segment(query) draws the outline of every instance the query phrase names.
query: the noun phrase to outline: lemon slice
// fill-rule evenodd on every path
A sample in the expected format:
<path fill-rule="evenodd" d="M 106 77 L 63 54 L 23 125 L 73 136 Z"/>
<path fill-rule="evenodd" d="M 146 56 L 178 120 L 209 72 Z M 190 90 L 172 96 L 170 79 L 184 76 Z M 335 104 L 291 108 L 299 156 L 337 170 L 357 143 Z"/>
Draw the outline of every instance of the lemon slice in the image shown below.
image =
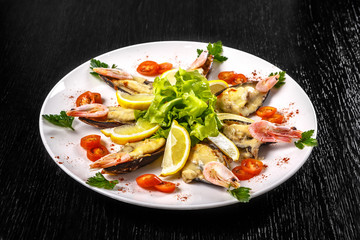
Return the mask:
<path fill-rule="evenodd" d="M 134 109 L 143 110 L 147 109 L 150 105 L 153 99 L 154 99 L 154 95 L 150 94 L 142 94 L 130 95 L 122 92 L 118 90 L 116 93 L 117 98 L 118 102 L 121 107 Z"/>
<path fill-rule="evenodd" d="M 160 127 L 160 126 L 156 124 L 152 124 L 144 120 L 140 119 L 139 119 L 135 125 L 124 125 L 112 128 L 102 129 L 101 131 L 105 136 L 110 137 L 111 141 L 118 144 L 125 144 L 129 142 L 136 142 L 144 139 L 149 137 L 155 133 Z"/>
<path fill-rule="evenodd" d="M 229 87 L 229 86 L 226 81 L 220 80 L 212 80 L 208 82 L 209 84 L 210 89 L 212 94 L 214 94 L 224 89 Z"/>
<path fill-rule="evenodd" d="M 173 69 L 169 70 L 163 73 L 160 77 L 160 78 L 164 78 L 166 77 L 171 84 L 171 85 L 175 85 L 176 84 L 176 80 L 175 76 L 176 72 L 178 72 L 179 69 Z"/>
<path fill-rule="evenodd" d="M 240 154 L 238 149 L 234 143 L 224 135 L 221 133 L 219 133 L 218 136 L 214 137 L 208 137 L 208 139 L 218 147 L 223 153 L 229 157 L 234 161 L 235 161 L 239 160 Z"/>
<path fill-rule="evenodd" d="M 178 124 L 176 120 L 173 121 L 166 143 L 166 145 L 163 160 L 161 165 L 162 169 L 161 176 L 167 176 L 172 175 L 176 173 L 183 168 L 188 158 L 190 152 L 191 144 L 190 138 L 189 134 L 186 129 Z"/>
<path fill-rule="evenodd" d="M 219 120 L 232 120 L 239 121 L 243 122 L 252 123 L 255 121 L 253 120 L 239 115 L 228 113 L 217 113 L 217 118 L 218 116 Z"/>

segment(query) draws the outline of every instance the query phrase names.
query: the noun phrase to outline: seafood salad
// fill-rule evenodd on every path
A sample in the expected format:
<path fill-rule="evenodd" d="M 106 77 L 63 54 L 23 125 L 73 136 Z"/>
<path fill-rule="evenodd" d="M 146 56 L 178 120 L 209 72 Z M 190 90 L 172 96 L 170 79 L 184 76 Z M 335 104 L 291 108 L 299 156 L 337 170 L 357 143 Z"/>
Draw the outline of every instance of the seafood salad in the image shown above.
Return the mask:
<path fill-rule="evenodd" d="M 159 163 L 157 168 L 161 169 L 161 173 L 156 175 L 150 170 L 145 174 L 138 174 L 132 181 L 149 192 L 157 191 L 167 194 L 173 194 L 180 191 L 181 185 L 174 183 L 176 179 L 181 179 L 183 184 L 212 186 L 230 193 L 229 198 L 234 197 L 241 202 L 249 201 L 252 191 L 247 182 L 266 171 L 265 156 L 261 154 L 261 146 L 278 143 L 300 149 L 317 145 L 316 139 L 312 138 L 314 129 L 299 129 L 287 123 L 284 114 L 274 106 L 264 106 L 264 101 L 276 95 L 275 88 L 281 88 L 286 82 L 286 72 L 268 72 L 265 77 L 253 78 L 240 73 L 236 73 L 237 69 L 228 69 L 220 71 L 222 62 L 228 60 L 223 54 L 221 41 L 208 45 L 206 49 L 198 49 L 193 58 L 188 65 L 172 62 L 158 63 L 147 59 L 136 66 L 136 72 L 132 69 L 124 69 L 112 63 L 106 63 L 96 59 L 90 61 L 90 71 L 91 77 L 113 91 L 113 96 L 106 96 L 97 89 L 87 88 L 73 98 L 77 99 L 71 108 L 65 109 L 59 114 L 43 114 L 44 119 L 58 126 L 74 129 L 72 125 L 73 121 L 93 129 L 96 134 L 82 136 L 78 141 L 78 148 L 86 150 L 83 158 L 90 170 L 97 172 L 85 182 L 94 187 L 104 188 L 111 192 L 120 181 L 112 180 L 114 176 L 125 176 L 130 173 L 136 173 L 150 164 Z M 108 104 L 110 101 L 103 101 L 104 97 L 117 99 L 117 104 Z M 104 144 L 104 140 L 117 147 L 111 149 Z M 218 73 L 217 78 L 212 77 L 212 73 Z"/>

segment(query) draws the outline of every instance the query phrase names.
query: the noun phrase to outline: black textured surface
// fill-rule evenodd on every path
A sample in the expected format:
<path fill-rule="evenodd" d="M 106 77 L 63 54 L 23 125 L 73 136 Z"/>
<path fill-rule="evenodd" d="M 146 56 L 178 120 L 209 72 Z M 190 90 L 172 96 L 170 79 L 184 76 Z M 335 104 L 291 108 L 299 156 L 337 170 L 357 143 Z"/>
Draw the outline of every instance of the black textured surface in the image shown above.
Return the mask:
<path fill-rule="evenodd" d="M 25 1 L 1 1 L 1 43 L 0 47 L 1 85 L 0 92 L 2 111 L 0 115 L 2 142 L 0 146 L 0 239 L 360 239 L 360 229 L 359 96 L 360 90 L 360 1 L 286 1 L 139 1 L 47 1 L 43 0 Z M 222 40 L 226 46 L 242 50 L 264 59 L 284 70 L 298 82 L 313 102 L 318 118 L 318 139 L 320 146 L 315 149 L 306 164 L 288 181 L 272 191 L 252 200 L 249 204 L 241 204 L 210 210 L 178 212 L 143 208 L 119 202 L 98 194 L 80 185 L 60 169 L 51 159 L 41 142 L 38 126 L 39 112 L 46 95 L 61 78 L 77 66 L 93 57 L 118 48 L 139 43 L 165 40 L 185 40 L 207 42 Z"/>

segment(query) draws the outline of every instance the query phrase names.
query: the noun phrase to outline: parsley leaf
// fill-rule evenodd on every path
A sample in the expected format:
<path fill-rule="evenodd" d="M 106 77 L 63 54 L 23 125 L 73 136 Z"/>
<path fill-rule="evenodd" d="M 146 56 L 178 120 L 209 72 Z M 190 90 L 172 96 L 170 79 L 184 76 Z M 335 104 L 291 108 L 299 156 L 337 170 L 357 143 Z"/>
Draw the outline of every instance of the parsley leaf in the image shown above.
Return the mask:
<path fill-rule="evenodd" d="M 238 187 L 240 188 L 232 189 L 231 190 L 229 189 L 227 190 L 229 193 L 239 201 L 242 202 L 249 202 L 250 198 L 250 193 L 248 192 L 252 189 L 251 188 L 243 187 Z"/>
<path fill-rule="evenodd" d="M 113 189 L 118 182 L 118 180 L 110 181 L 109 181 L 99 172 L 97 173 L 96 173 L 94 177 L 90 177 L 87 181 L 86 184 L 88 184 L 95 187 L 109 189 Z"/>
<path fill-rule="evenodd" d="M 109 68 L 109 65 L 106 63 L 99 61 L 101 60 L 91 59 L 90 62 L 90 69 L 92 70 L 94 68 Z M 95 76 L 99 76 L 99 74 L 95 72 L 91 72 L 89 73 Z M 117 65 L 114 64 L 110 67 L 113 68 L 117 68 Z"/>
<path fill-rule="evenodd" d="M 286 80 L 285 76 L 286 72 L 284 71 L 282 71 L 280 72 L 271 73 L 269 76 L 269 77 L 272 76 L 279 74 L 279 79 L 277 83 L 276 83 L 274 87 L 276 88 L 280 88 L 281 86 L 285 84 L 285 78 Z"/>
<path fill-rule="evenodd" d="M 315 130 L 310 130 L 308 131 L 303 132 L 301 136 L 302 136 L 300 140 L 299 140 L 294 143 L 296 147 L 300 148 L 298 149 L 302 149 L 306 146 L 318 146 L 318 143 L 316 139 L 310 137 L 313 135 L 314 131 Z"/>
<path fill-rule="evenodd" d="M 65 111 L 61 111 L 60 114 L 60 115 L 53 114 L 47 115 L 46 114 L 42 115 L 42 117 L 51 123 L 58 126 L 62 127 L 66 127 L 72 129 L 73 131 L 76 130 L 72 127 L 72 123 L 74 119 L 75 118 L 71 116 L 67 116 Z"/>
<path fill-rule="evenodd" d="M 220 41 L 217 42 L 212 44 L 210 43 L 208 44 L 207 49 L 209 54 L 214 56 L 214 61 L 221 62 L 219 63 L 226 61 L 228 58 L 224 56 L 221 56 L 222 51 L 223 53 L 222 42 Z M 198 57 L 204 51 L 200 49 L 199 49 L 197 49 Z"/>

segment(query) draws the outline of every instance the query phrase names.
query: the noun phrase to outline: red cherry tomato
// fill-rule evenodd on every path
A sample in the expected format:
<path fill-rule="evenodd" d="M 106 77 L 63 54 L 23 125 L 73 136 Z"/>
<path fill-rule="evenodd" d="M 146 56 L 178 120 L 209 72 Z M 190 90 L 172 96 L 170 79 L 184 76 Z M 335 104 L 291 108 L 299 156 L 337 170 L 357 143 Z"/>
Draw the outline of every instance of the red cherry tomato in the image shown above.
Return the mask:
<path fill-rule="evenodd" d="M 99 103 L 102 104 L 101 95 L 98 93 L 93 93 L 89 91 L 85 92 L 78 97 L 76 101 L 76 106 L 78 107 L 82 105 L 95 103 Z"/>
<path fill-rule="evenodd" d="M 247 77 L 246 79 L 245 75 L 241 74 L 235 74 L 234 77 L 233 84 L 238 84 L 247 82 Z"/>
<path fill-rule="evenodd" d="M 162 183 L 163 181 L 155 175 L 153 174 L 145 174 L 136 178 L 136 181 L 139 186 L 143 188 L 148 188 L 153 187 L 157 185 Z"/>
<path fill-rule="evenodd" d="M 232 171 L 236 177 L 240 180 L 247 180 L 253 177 L 254 175 L 250 173 L 249 173 L 242 168 L 242 166 L 239 166 L 235 167 Z"/>
<path fill-rule="evenodd" d="M 266 117 L 270 117 L 274 115 L 277 111 L 278 110 L 274 107 L 268 106 L 262 106 L 264 107 L 260 107 L 256 112 L 256 115 L 262 118 Z"/>
<path fill-rule="evenodd" d="M 102 100 L 101 95 L 100 93 L 92 93 L 94 98 L 95 103 L 97 103 L 102 104 Z"/>
<path fill-rule="evenodd" d="M 89 135 L 82 138 L 81 139 L 80 144 L 83 148 L 87 150 L 90 149 L 97 147 L 101 144 L 100 143 L 101 136 L 97 135 Z"/>
<path fill-rule="evenodd" d="M 270 117 L 266 118 L 263 119 L 273 123 L 280 124 L 283 122 L 284 116 L 280 114 L 276 113 Z"/>
<path fill-rule="evenodd" d="M 167 62 L 159 64 L 159 66 L 158 73 L 161 74 L 171 69 L 172 69 L 173 65 L 170 63 Z"/>
<path fill-rule="evenodd" d="M 242 160 L 241 165 L 242 169 L 250 174 L 252 174 L 254 176 L 259 175 L 263 168 L 263 163 L 261 161 L 254 159 L 249 159 L 251 158 Z"/>
<path fill-rule="evenodd" d="M 137 68 L 137 72 L 143 75 L 148 76 L 153 76 L 158 75 L 159 66 L 160 65 L 153 61 L 143 61 Z"/>
<path fill-rule="evenodd" d="M 218 74 L 218 79 L 222 80 L 230 84 L 233 84 L 234 78 L 235 80 L 235 75 L 234 71 L 223 71 Z"/>
<path fill-rule="evenodd" d="M 165 193 L 170 193 L 174 192 L 175 188 L 176 190 L 176 185 L 173 183 L 165 181 L 161 181 L 163 182 L 154 186 L 157 190 Z"/>
<path fill-rule="evenodd" d="M 87 156 L 89 160 L 94 161 L 95 161 L 108 154 L 109 154 L 109 152 L 105 146 L 101 145 L 98 145 L 100 146 L 90 149 L 87 150 Z"/>

